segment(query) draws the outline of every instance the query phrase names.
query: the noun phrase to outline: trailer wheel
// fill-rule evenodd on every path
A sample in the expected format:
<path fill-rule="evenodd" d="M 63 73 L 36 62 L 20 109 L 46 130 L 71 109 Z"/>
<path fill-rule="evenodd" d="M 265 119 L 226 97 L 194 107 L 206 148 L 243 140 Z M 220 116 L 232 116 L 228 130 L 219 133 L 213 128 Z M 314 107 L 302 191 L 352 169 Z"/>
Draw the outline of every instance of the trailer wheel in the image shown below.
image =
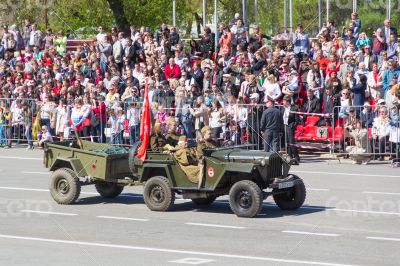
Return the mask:
<path fill-rule="evenodd" d="M 129 152 L 129 157 L 128 164 L 130 169 L 132 173 L 136 173 L 137 171 L 137 167 L 134 162 L 134 160 L 137 155 L 138 150 L 142 143 L 141 141 L 138 141 L 134 143 Z"/>
<path fill-rule="evenodd" d="M 262 192 L 259 186 L 255 183 L 249 180 L 243 180 L 239 181 L 232 186 L 229 193 L 229 201 L 230 207 L 235 214 L 239 217 L 244 217 L 251 218 L 255 216 L 260 212 L 262 208 L 263 198 Z"/>
<path fill-rule="evenodd" d="M 95 184 L 96 191 L 103 197 L 106 198 L 114 198 L 120 195 L 122 192 L 124 188 L 124 186 L 119 185 L 115 183 L 108 182 L 102 181 L 96 181 Z"/>
<path fill-rule="evenodd" d="M 156 176 L 151 178 L 145 183 L 144 190 L 144 200 L 149 209 L 153 211 L 167 211 L 174 205 L 175 195 L 169 183 L 168 179 L 162 176 Z"/>
<path fill-rule="evenodd" d="M 51 174 L 49 189 L 50 187 L 50 193 L 53 199 L 59 204 L 67 205 L 75 202 L 78 198 L 80 194 L 81 188 L 80 184 L 79 179 L 76 174 L 72 169 L 68 168 L 60 168 L 53 172 L 52 176 Z"/>
<path fill-rule="evenodd" d="M 295 210 L 301 207 L 303 204 L 306 198 L 306 189 L 304 184 L 303 182 L 301 183 L 296 185 L 284 193 L 275 194 L 274 193 L 273 198 L 278 207 L 283 210 Z M 299 177 L 295 176 L 295 179 L 299 179 Z M 278 190 L 273 189 L 276 191 Z"/>

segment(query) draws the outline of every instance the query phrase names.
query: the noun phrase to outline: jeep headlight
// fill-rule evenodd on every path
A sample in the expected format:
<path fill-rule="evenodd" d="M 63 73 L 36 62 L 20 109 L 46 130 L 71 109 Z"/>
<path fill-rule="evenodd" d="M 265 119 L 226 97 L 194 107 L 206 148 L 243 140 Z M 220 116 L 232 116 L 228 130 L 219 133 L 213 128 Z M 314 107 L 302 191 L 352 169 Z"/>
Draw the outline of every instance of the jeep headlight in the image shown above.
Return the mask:
<path fill-rule="evenodd" d="M 261 166 L 265 166 L 266 165 L 266 161 L 263 157 L 263 160 L 262 158 L 260 162 Z"/>

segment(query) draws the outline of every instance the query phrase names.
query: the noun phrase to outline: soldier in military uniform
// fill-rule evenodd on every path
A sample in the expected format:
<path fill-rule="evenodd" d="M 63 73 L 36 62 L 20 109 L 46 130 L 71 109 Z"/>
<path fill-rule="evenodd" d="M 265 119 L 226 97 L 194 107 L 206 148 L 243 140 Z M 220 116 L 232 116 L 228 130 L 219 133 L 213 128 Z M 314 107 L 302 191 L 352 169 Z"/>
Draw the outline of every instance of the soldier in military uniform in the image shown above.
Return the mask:
<path fill-rule="evenodd" d="M 156 151 L 162 149 L 166 144 L 166 140 L 163 134 L 162 133 L 161 127 L 161 123 L 157 122 L 154 124 L 152 136 L 151 134 L 150 139 L 150 148 L 154 151 Z"/>
<path fill-rule="evenodd" d="M 199 161 L 203 160 L 203 149 L 209 149 L 216 148 L 217 146 L 217 144 L 212 140 L 211 135 L 211 131 L 209 127 L 208 126 L 204 126 L 201 130 L 202 139 L 198 141 L 197 147 L 196 152 L 197 150 L 197 157 Z"/>
<path fill-rule="evenodd" d="M 168 127 L 168 131 L 165 137 L 166 139 L 166 144 L 168 144 L 174 147 L 178 144 L 179 138 L 180 137 L 176 134 L 176 130 L 177 124 L 174 118 L 173 117 L 169 117 L 166 121 L 167 127 Z"/>
<path fill-rule="evenodd" d="M 198 141 L 197 147 L 196 150 L 196 155 L 198 160 L 199 172 L 199 186 L 197 187 L 201 188 L 203 186 L 204 174 L 204 155 L 203 150 L 206 149 L 212 149 L 217 147 L 216 143 L 212 140 L 211 135 L 211 131 L 209 127 L 208 126 L 204 126 L 201 130 L 202 139 Z"/>
<path fill-rule="evenodd" d="M 200 182 L 199 181 L 199 174 L 200 168 L 199 170 L 198 162 L 195 150 L 187 146 L 187 140 L 186 136 L 180 136 L 178 140 L 178 145 L 175 147 L 174 151 L 174 157 L 179 164 L 181 168 L 185 173 L 190 181 L 196 183 Z"/>

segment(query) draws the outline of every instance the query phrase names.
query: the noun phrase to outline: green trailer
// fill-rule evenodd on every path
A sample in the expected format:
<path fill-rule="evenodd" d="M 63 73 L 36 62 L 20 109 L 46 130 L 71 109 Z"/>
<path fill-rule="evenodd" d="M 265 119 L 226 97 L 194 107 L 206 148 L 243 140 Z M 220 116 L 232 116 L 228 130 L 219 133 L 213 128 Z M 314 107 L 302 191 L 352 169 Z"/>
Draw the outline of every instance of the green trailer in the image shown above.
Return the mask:
<path fill-rule="evenodd" d="M 47 143 L 44 150 L 44 166 L 53 172 L 50 181 L 50 191 L 55 201 L 61 204 L 70 204 L 76 201 L 79 196 L 81 186 L 94 184 L 99 194 L 105 197 L 116 197 L 121 193 L 125 185 L 133 184 L 135 180 L 129 167 L 128 162 L 128 151 L 120 153 L 109 154 L 109 151 L 115 149 L 112 145 L 75 140 L 63 142 Z"/>

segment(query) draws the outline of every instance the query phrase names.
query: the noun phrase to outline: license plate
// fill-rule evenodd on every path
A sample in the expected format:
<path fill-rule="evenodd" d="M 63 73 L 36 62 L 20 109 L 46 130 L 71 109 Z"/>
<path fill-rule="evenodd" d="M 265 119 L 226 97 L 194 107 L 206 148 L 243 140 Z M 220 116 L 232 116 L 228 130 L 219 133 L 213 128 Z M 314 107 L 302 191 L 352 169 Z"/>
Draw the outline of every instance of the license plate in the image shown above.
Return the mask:
<path fill-rule="evenodd" d="M 289 188 L 294 186 L 294 182 L 292 181 L 288 181 L 290 182 L 283 182 L 278 184 L 278 188 L 280 189 Z"/>

